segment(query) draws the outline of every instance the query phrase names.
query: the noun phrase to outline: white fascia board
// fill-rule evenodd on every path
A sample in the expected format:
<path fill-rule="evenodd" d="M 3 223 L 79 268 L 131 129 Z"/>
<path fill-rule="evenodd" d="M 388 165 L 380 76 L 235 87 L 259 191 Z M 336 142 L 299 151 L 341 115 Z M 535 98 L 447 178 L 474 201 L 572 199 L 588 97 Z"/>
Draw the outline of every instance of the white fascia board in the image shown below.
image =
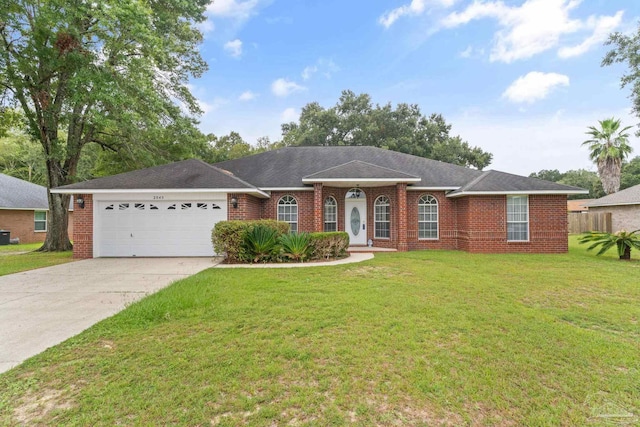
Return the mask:
<path fill-rule="evenodd" d="M 51 189 L 51 193 L 66 194 L 123 194 L 136 193 L 140 194 L 157 193 L 183 193 L 187 194 L 202 193 L 223 193 L 246 194 L 253 194 L 263 196 L 265 199 L 271 197 L 266 193 L 258 189 Z"/>
<path fill-rule="evenodd" d="M 267 191 L 312 191 L 315 189 L 312 187 L 264 187 L 260 190 Z"/>
<path fill-rule="evenodd" d="M 606 207 L 623 206 L 636 205 L 640 205 L 640 201 L 635 201 L 630 202 L 616 203 L 596 204 L 588 204 L 585 206 L 589 208 L 594 207 Z"/>
<path fill-rule="evenodd" d="M 461 187 L 420 187 L 408 186 L 407 189 L 409 191 L 451 191 L 459 189 Z"/>
<path fill-rule="evenodd" d="M 303 178 L 302 181 L 304 183 L 324 183 L 353 181 L 354 182 L 387 182 L 400 183 L 417 182 L 421 181 L 421 178 L 363 178 L 359 179 L 355 178 L 341 178 L 319 179 L 313 179 Z"/>
<path fill-rule="evenodd" d="M 540 190 L 536 191 L 488 191 L 466 192 L 462 192 L 454 194 L 450 194 L 445 197 L 454 198 L 466 196 L 491 195 L 560 195 L 583 194 L 588 194 L 589 190 L 578 190 L 556 191 L 543 191 Z"/>

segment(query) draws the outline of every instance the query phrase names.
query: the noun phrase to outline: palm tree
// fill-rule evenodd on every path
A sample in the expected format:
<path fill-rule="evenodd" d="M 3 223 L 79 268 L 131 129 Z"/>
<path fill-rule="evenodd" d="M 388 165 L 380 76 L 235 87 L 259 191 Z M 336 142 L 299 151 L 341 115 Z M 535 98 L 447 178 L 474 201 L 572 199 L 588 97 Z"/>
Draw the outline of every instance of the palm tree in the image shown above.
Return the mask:
<path fill-rule="evenodd" d="M 590 159 L 596 163 L 599 176 L 606 194 L 611 194 L 617 192 L 620 186 L 621 165 L 623 160 L 632 152 L 632 148 L 628 143 L 629 134 L 625 132 L 632 128 L 629 126 L 619 130 L 622 121 L 612 118 L 599 121 L 600 127 L 599 129 L 593 126 L 588 127 L 589 132 L 585 132 L 592 137 L 581 145 L 588 145 L 590 152 Z"/>

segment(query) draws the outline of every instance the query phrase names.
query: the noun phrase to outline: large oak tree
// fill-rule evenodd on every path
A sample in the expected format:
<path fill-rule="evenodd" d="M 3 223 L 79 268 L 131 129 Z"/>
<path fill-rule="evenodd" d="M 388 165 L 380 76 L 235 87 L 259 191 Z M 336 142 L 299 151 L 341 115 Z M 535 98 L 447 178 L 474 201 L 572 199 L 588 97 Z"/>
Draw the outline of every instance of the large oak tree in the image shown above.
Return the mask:
<path fill-rule="evenodd" d="M 325 109 L 316 102 L 307 104 L 302 110 L 299 123 L 287 123 L 282 125 L 283 145 L 307 145 L 336 146 L 341 145 L 374 146 L 464 166 L 471 166 L 481 170 L 490 164 L 493 155 L 477 147 L 472 147 L 458 136 L 450 136 L 451 127 L 440 114 L 433 114 L 428 117 L 423 116 L 418 106 L 413 104 L 398 104 L 395 109 L 390 104 L 374 106 L 368 94 L 356 95 L 353 91 L 343 91 L 337 104 L 333 107 Z"/>
<path fill-rule="evenodd" d="M 142 134 L 153 135 L 154 131 L 185 122 L 185 110 L 191 113 L 199 112 L 198 104 L 187 88 L 189 77 L 198 77 L 207 67 L 197 51 L 202 38 L 195 25 L 204 19 L 204 12 L 209 0 L 172 1 L 163 0 L 4 0 L 0 9 L 0 102 L 3 106 L 12 104 L 21 109 L 27 121 L 29 132 L 41 145 L 45 156 L 48 187 L 52 188 L 74 182 L 83 148 L 93 143 L 109 150 L 118 150 L 128 144 L 136 144 Z M 48 233 L 42 250 L 68 250 L 71 246 L 67 233 L 67 211 L 70 195 L 50 194 Z"/>

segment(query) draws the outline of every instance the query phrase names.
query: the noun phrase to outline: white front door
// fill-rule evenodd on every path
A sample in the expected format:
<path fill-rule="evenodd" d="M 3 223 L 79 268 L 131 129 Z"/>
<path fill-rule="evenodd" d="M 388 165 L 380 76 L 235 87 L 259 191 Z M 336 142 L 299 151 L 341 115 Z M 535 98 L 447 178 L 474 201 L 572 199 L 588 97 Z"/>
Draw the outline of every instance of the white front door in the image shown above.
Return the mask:
<path fill-rule="evenodd" d="M 367 216 L 366 211 L 366 200 L 358 199 L 345 199 L 345 228 L 349 236 L 351 245 L 367 245 L 367 237 L 366 220 Z"/>

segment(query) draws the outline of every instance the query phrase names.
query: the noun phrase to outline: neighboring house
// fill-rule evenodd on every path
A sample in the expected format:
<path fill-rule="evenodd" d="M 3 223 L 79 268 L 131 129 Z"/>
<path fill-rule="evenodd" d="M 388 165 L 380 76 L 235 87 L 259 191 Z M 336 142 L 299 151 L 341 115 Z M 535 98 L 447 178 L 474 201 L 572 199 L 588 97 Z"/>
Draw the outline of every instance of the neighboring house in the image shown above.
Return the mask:
<path fill-rule="evenodd" d="M 84 199 L 84 209 L 75 209 L 74 257 L 79 258 L 115 256 L 213 256 L 210 233 L 216 222 L 223 220 L 243 220 L 267 218 L 288 222 L 292 231 L 347 231 L 351 245 L 371 245 L 402 251 L 420 249 L 458 249 L 474 252 L 510 252 L 559 253 L 567 251 L 567 194 L 586 194 L 586 190 L 541 180 L 494 171 L 480 171 L 410 155 L 372 147 L 290 147 L 211 165 L 198 160 L 189 160 L 60 187 L 51 191 L 73 194 Z"/>
<path fill-rule="evenodd" d="M 596 199 L 578 199 L 574 200 L 567 200 L 567 209 L 568 213 L 587 213 L 589 209 L 588 204 Z"/>
<path fill-rule="evenodd" d="M 640 185 L 634 186 L 592 201 L 588 204 L 589 212 L 611 212 L 612 231 L 616 232 L 620 230 L 624 230 L 631 231 L 640 229 Z"/>
<path fill-rule="evenodd" d="M 47 233 L 48 205 L 47 191 L 45 187 L 0 173 L 0 229 L 10 231 L 11 240 L 18 238 L 21 243 L 32 243 L 44 241 Z M 73 235 L 73 221 L 71 211 L 69 217 L 69 236 Z"/>

